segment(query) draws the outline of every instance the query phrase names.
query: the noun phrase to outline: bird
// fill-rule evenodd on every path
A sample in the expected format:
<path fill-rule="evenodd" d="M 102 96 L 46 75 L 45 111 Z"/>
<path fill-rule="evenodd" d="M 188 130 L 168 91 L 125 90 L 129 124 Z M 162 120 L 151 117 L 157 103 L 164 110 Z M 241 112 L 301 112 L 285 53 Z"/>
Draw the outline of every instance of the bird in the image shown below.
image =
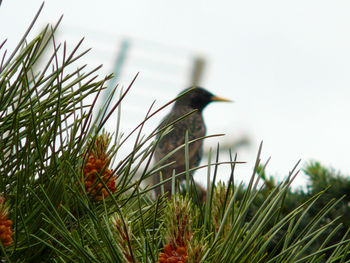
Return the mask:
<path fill-rule="evenodd" d="M 195 86 L 188 88 L 180 92 L 169 114 L 165 116 L 158 128 L 158 132 L 173 122 L 171 129 L 168 133 L 162 136 L 161 132 L 158 133 L 156 139 L 158 143 L 155 148 L 154 157 L 156 164 L 167 155 L 178 147 L 185 144 L 185 137 L 187 132 L 189 142 L 206 135 L 206 127 L 202 113 L 205 107 L 212 102 L 231 102 L 231 100 L 216 96 L 204 88 Z M 174 163 L 161 169 L 162 181 L 172 177 L 174 169 L 176 174 L 186 171 L 185 150 L 185 146 L 168 157 L 162 165 Z M 189 169 L 197 167 L 201 160 L 203 152 L 203 140 L 198 140 L 188 144 Z M 170 179 L 169 182 L 164 183 L 164 192 L 170 197 L 172 183 Z M 153 174 L 153 185 L 160 184 L 160 173 Z M 157 197 L 161 194 L 161 189 L 159 186 L 154 189 Z M 176 178 L 181 181 L 186 178 L 186 173 Z M 187 116 L 182 118 L 185 114 Z"/>

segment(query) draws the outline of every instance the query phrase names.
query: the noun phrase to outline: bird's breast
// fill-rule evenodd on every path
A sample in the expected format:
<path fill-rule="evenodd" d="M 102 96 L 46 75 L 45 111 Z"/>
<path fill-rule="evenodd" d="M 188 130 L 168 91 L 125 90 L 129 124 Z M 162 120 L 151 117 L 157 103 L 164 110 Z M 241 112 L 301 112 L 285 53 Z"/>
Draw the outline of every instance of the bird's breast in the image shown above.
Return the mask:
<path fill-rule="evenodd" d="M 174 127 L 174 131 L 176 131 L 182 135 L 180 136 L 185 136 L 186 132 L 187 131 L 188 131 L 189 139 L 192 140 L 201 137 L 205 136 L 206 130 L 205 124 L 202 115 L 197 113 L 193 113 L 180 121 L 174 124 L 173 129 Z"/>

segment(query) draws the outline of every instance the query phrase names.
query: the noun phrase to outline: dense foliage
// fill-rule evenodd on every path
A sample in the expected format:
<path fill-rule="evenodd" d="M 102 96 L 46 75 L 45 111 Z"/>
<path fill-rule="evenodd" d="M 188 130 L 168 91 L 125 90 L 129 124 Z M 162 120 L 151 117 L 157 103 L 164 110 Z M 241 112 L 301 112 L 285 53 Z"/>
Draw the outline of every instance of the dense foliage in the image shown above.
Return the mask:
<path fill-rule="evenodd" d="M 265 175 L 265 168 L 260 162 L 260 147 L 250 182 L 246 185 L 235 185 L 234 180 L 236 162 L 232 157 L 230 179 L 225 183 L 216 183 L 217 167 L 221 163 L 208 164 L 208 183 L 202 198 L 196 187 L 186 187 L 184 195 L 174 195 L 170 200 L 163 198 L 154 199 L 151 187 L 142 188 L 140 184 L 164 167 L 164 160 L 151 166 L 151 162 L 157 142 L 172 127 L 165 127 L 159 131 L 155 128 L 151 134 L 144 135 L 142 131 L 147 120 L 167 105 L 153 111 L 151 106 L 142 123 L 127 135 L 119 134 L 119 106 L 131 87 L 133 82 L 112 106 L 112 99 L 118 88 L 113 90 L 94 120 L 92 114 L 99 97 L 111 75 L 101 79 L 96 75 L 99 67 L 91 71 L 85 71 L 85 66 L 79 66 L 79 60 L 86 52 L 79 52 L 80 41 L 73 50 L 68 51 L 65 44 L 57 44 L 53 36 L 57 26 L 52 28 L 48 26 L 30 42 L 26 40 L 27 33 L 13 52 L 8 55 L 4 50 L 5 42 L 1 44 L 0 87 L 0 247 L 2 262 L 221 262 L 346 262 L 350 244 L 348 239 L 349 219 L 349 198 L 343 195 L 349 193 L 349 180 L 315 162 L 305 167 L 305 172 L 311 177 L 308 189 L 292 192 L 290 186 L 296 173 L 294 168 L 284 182 L 277 184 Z M 118 112 L 117 127 L 113 136 L 101 129 L 110 118 L 113 112 Z M 126 158 L 119 158 L 118 151 L 131 138 L 129 134 L 137 134 Z M 48 44 L 52 42 L 52 50 L 47 50 Z M 191 142 L 187 142 L 179 148 L 187 147 Z M 194 182 L 187 177 L 187 185 Z"/>

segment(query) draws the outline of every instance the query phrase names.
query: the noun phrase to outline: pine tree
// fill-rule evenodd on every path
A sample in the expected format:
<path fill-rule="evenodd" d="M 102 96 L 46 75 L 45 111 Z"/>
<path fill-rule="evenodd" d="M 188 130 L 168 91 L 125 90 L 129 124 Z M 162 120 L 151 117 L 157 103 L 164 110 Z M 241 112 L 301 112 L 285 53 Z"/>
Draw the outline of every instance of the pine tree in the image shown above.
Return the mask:
<path fill-rule="evenodd" d="M 78 61 L 87 51 L 80 52 L 81 41 L 72 50 L 68 50 L 66 44 L 57 44 L 53 36 L 58 24 L 53 27 L 48 26 L 32 40 L 26 39 L 29 30 L 14 51 L 9 56 L 4 49 L 5 43 L 0 45 L 2 57 L 0 69 L 0 245 L 2 262 L 176 262 L 180 263 L 209 262 L 324 262 L 344 262 L 349 252 L 350 243 L 348 236 L 349 216 L 348 197 L 343 197 L 343 193 L 348 193 L 349 182 L 345 177 L 323 168 L 317 162 L 304 169 L 311 179 L 310 187 L 305 191 L 294 192 L 289 189 L 296 172 L 291 172 L 284 182 L 277 184 L 265 178 L 265 187 L 260 189 L 258 185 L 265 173 L 260 165 L 261 146 L 250 182 L 244 187 L 233 183 L 236 162 L 232 160 L 230 180 L 226 183 L 216 184 L 215 180 L 206 186 L 205 195 L 199 197 L 197 187 L 192 183 L 185 191 L 185 196 L 176 195 L 170 200 L 162 196 L 155 200 L 152 194 L 152 187 L 139 187 L 143 182 L 164 168 L 161 163 L 150 165 L 158 140 L 172 127 L 166 126 L 157 133 L 157 128 L 150 134 L 143 134 L 143 128 L 149 119 L 173 101 L 153 111 L 152 106 L 146 114 L 144 121 L 124 137 L 116 131 L 113 136 L 103 131 L 103 127 L 128 94 L 136 77 L 108 111 L 114 95 L 119 91 L 116 87 L 98 112 L 98 117 L 92 121 L 96 103 L 111 75 L 101 79 L 97 74 L 99 66 L 89 72 Z M 121 159 L 116 153 L 135 132 L 137 136 L 127 156 Z M 212 165 L 213 177 L 217 178 L 218 161 Z M 88 97 L 93 98 L 90 104 L 86 102 Z M 208 168 L 208 183 L 211 175 Z M 47 49 L 52 42 L 52 50 Z"/>

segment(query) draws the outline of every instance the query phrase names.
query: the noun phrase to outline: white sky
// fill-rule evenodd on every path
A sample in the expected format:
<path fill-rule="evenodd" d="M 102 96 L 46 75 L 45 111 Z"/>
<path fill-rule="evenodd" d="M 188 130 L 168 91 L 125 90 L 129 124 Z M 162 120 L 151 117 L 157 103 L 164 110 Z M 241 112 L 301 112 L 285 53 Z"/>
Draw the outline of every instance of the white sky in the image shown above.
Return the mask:
<path fill-rule="evenodd" d="M 167 1 L 121 1 L 63 0 L 46 2 L 35 29 L 36 33 L 47 22 L 55 23 L 62 13 L 64 17 L 60 29 L 61 37 L 74 43 L 82 37 L 86 38 L 85 47 L 93 47 L 90 59 L 95 65 L 104 64 L 106 73 L 110 72 L 121 41 L 124 37 L 136 42 L 130 55 L 131 61 L 119 81 L 126 85 L 139 70 L 140 76 L 134 87 L 134 103 L 141 107 L 138 111 L 145 112 L 153 99 L 157 99 L 160 105 L 171 99 L 188 84 L 188 59 L 197 53 L 206 57 L 207 65 L 202 85 L 215 94 L 235 100 L 234 104 L 211 104 L 204 112 L 209 134 L 225 133 L 234 138 L 247 132 L 253 145 L 239 153 L 240 160 L 248 161 L 241 173 L 251 170 L 260 140 L 264 140 L 263 161 L 272 156 L 267 172 L 283 178 L 300 158 L 304 161 L 316 160 L 350 175 L 349 155 L 350 143 L 350 105 L 349 101 L 350 75 L 350 1 L 299 0 L 287 1 L 276 0 L 234 1 L 193 1 L 189 0 Z M 0 41 L 8 37 L 7 49 L 11 50 L 25 31 L 41 3 L 37 0 L 4 0 L 0 8 Z M 169 57 L 170 68 L 157 69 L 158 62 L 162 62 Z M 149 62 L 143 64 L 139 57 L 155 62 L 154 68 L 150 70 Z M 125 125 L 136 124 L 139 120 L 131 120 Z M 205 145 L 216 145 L 215 138 Z M 168 83 L 166 88 L 160 83 Z M 156 83 L 153 90 L 151 83 Z M 132 108 L 125 105 L 125 110 Z M 303 183 L 301 176 L 298 182 Z"/>

